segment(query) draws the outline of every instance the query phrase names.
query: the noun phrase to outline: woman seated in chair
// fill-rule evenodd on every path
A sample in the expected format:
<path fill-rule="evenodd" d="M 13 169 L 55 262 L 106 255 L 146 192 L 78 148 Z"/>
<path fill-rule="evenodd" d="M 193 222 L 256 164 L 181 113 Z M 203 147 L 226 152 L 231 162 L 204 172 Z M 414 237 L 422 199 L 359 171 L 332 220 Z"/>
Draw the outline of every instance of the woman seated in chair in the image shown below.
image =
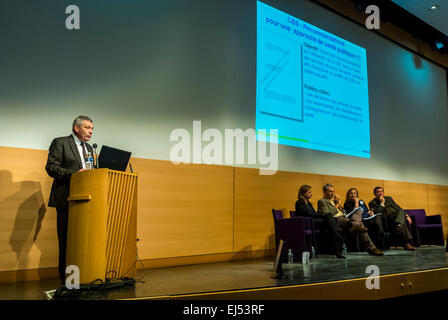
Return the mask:
<path fill-rule="evenodd" d="M 299 188 L 298 195 L 298 199 L 295 204 L 296 216 L 302 216 L 311 218 L 316 228 L 321 230 L 325 229 L 329 231 L 331 238 L 332 244 L 331 242 L 330 247 L 334 250 L 337 257 L 340 258 L 346 258 L 342 255 L 342 251 L 340 249 L 344 240 L 341 229 L 337 224 L 334 218 L 330 215 L 323 215 L 316 213 L 314 208 L 310 201 L 312 195 L 311 186 L 307 185 L 303 185 Z"/>
<path fill-rule="evenodd" d="M 361 208 L 363 211 L 363 224 L 367 227 L 370 232 L 372 239 L 377 247 L 384 250 L 384 230 L 381 215 L 374 216 L 373 211 L 369 210 L 367 206 L 363 200 L 359 199 L 358 192 L 357 188 L 350 188 L 347 192 L 346 196 L 346 200 L 344 204 L 344 208 L 346 213 L 350 213 L 357 208 Z"/>

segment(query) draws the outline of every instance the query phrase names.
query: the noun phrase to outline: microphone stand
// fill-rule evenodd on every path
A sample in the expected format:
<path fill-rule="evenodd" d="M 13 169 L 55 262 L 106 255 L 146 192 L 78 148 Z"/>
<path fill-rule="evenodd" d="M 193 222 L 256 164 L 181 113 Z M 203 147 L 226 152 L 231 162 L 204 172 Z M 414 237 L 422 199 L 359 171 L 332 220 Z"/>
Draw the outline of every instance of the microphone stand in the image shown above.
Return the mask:
<path fill-rule="evenodd" d="M 95 142 L 92 146 L 93 146 L 96 160 L 95 163 L 94 168 L 98 169 L 99 167 L 97 151 L 96 150 L 98 146 Z"/>

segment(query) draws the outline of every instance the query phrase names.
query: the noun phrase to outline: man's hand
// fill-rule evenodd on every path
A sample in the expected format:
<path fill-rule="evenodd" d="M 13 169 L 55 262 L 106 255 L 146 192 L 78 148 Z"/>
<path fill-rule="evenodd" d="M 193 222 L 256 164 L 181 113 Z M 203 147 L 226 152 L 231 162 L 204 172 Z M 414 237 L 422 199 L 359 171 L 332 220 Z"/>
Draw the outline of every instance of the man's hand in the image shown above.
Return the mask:
<path fill-rule="evenodd" d="M 338 205 L 340 200 L 338 196 L 336 195 L 334 195 L 333 200 L 334 204 L 337 206 Z"/>
<path fill-rule="evenodd" d="M 86 171 L 86 169 L 80 168 L 82 169 L 78 170 L 78 172 Z"/>
<path fill-rule="evenodd" d="M 412 220 L 410 216 L 408 215 L 406 215 L 406 218 L 410 226 L 412 224 Z"/>
<path fill-rule="evenodd" d="M 369 216 L 373 216 L 374 214 L 374 212 L 370 210 L 371 211 L 368 211 Z"/>
<path fill-rule="evenodd" d="M 379 200 L 380 200 L 380 205 L 384 206 L 385 204 L 385 199 L 382 195 Z"/>

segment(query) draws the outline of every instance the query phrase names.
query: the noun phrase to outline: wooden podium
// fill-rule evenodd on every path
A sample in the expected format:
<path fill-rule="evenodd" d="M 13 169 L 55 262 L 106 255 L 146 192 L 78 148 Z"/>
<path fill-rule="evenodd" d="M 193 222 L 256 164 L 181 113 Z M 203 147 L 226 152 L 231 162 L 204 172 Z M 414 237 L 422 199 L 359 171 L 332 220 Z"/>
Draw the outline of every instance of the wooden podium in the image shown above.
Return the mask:
<path fill-rule="evenodd" d="M 137 174 L 128 173 L 106 169 L 96 169 L 79 172 L 72 175 L 70 184 L 68 233 L 67 242 L 67 266 L 72 265 L 78 266 L 80 274 L 80 283 L 85 284 L 99 279 L 127 277 L 134 278 L 136 273 L 136 249 L 137 183 Z"/>

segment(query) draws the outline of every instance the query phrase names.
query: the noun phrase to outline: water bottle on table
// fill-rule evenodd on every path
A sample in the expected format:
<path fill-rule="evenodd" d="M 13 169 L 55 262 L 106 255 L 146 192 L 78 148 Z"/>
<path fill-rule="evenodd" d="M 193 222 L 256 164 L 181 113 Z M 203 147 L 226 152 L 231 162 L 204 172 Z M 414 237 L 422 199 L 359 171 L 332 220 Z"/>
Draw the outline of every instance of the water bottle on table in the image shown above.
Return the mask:
<path fill-rule="evenodd" d="M 293 254 L 291 249 L 289 249 L 288 254 L 288 264 L 293 264 L 294 260 L 293 262 Z"/>
<path fill-rule="evenodd" d="M 89 170 L 93 169 L 93 158 L 92 153 L 89 152 L 87 155 L 85 160 L 86 164 L 86 169 Z"/>
<path fill-rule="evenodd" d="M 311 253 L 307 251 L 303 251 L 305 252 L 302 252 L 302 264 L 309 264 L 310 254 Z"/>

